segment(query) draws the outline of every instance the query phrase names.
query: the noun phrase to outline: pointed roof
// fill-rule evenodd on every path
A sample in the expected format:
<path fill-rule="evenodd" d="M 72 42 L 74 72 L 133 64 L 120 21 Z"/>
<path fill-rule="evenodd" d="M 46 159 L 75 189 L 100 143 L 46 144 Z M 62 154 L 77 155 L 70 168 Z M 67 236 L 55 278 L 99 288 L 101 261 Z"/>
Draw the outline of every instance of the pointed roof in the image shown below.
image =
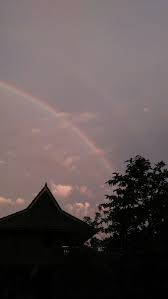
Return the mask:
<path fill-rule="evenodd" d="M 47 185 L 46 183 L 45 185 L 28 207 L 20 211 L 2 218 L 0 218 L 0 230 L 23 230 L 40 231 L 44 231 L 57 232 L 67 234 L 69 237 L 73 235 L 73 239 L 75 235 L 77 239 L 81 239 L 85 241 L 95 234 L 95 230 L 89 225 L 77 218 L 62 210 Z"/>

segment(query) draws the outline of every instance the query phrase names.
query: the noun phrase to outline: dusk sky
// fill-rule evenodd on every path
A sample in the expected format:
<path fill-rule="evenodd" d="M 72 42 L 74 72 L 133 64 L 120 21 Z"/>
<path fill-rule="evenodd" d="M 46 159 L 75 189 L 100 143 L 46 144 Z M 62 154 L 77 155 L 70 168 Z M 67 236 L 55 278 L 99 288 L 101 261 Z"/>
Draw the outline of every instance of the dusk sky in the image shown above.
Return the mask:
<path fill-rule="evenodd" d="M 47 182 L 58 202 L 65 210 L 79 217 L 86 215 L 93 215 L 97 205 L 104 200 L 105 189 L 103 183 L 110 178 L 112 171 L 122 171 L 124 161 L 134 155 L 139 154 L 156 162 L 160 160 L 168 161 L 168 17 L 168 0 L 162 0 L 45 0 L 0 0 L 0 189 L 0 216 L 25 208 Z"/>

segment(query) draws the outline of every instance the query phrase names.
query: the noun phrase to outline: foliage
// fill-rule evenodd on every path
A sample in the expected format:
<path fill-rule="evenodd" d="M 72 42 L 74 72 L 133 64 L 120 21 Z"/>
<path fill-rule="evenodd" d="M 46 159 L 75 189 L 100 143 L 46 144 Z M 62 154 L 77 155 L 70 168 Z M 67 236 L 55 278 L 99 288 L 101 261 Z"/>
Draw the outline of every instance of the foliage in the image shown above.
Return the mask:
<path fill-rule="evenodd" d="M 84 221 L 88 224 L 95 228 L 97 230 L 97 234 L 94 236 L 88 241 L 87 241 L 86 245 L 95 249 L 99 251 L 101 250 L 102 246 L 102 242 L 103 242 L 102 238 L 99 234 L 100 230 L 101 232 L 101 227 L 99 227 L 100 214 L 99 212 L 96 212 L 95 217 L 93 220 L 91 217 L 87 216 L 84 217 L 83 220 Z"/>
<path fill-rule="evenodd" d="M 140 156 L 137 156 L 126 161 L 126 169 L 124 174 L 113 173 L 112 178 L 106 182 L 112 190 L 111 194 L 106 195 L 106 202 L 99 205 L 99 214 L 97 213 L 97 224 L 106 235 L 105 244 L 118 244 L 120 240 L 120 245 L 125 248 L 141 237 L 147 236 L 151 238 L 156 238 L 160 233 L 163 224 L 167 221 L 168 213 L 168 171 L 164 162 L 162 161 L 152 166 L 150 161 Z"/>

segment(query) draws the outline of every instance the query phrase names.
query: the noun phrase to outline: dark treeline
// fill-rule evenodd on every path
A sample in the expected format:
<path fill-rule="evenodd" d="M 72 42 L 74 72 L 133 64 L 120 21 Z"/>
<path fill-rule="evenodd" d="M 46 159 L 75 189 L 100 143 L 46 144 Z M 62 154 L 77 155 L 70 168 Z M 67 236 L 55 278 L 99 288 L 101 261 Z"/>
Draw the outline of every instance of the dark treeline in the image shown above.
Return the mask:
<path fill-rule="evenodd" d="M 113 173 L 111 178 L 106 182 L 109 188 L 109 194 L 105 195 L 106 199 L 101 205 L 100 203 L 94 219 L 85 216 L 85 221 L 95 226 L 98 231 L 97 237 L 93 237 L 90 243 L 91 248 L 99 252 L 104 258 L 107 270 L 113 279 L 110 284 L 112 287 L 111 295 L 122 297 L 128 295 L 137 298 L 152 298 L 156 295 L 164 294 L 168 287 L 167 277 L 168 265 L 168 170 L 165 163 L 162 161 L 152 166 L 150 161 L 140 156 L 137 156 L 126 161 L 126 169 L 124 173 Z M 105 282 L 109 292 L 110 294 L 110 286 Z"/>

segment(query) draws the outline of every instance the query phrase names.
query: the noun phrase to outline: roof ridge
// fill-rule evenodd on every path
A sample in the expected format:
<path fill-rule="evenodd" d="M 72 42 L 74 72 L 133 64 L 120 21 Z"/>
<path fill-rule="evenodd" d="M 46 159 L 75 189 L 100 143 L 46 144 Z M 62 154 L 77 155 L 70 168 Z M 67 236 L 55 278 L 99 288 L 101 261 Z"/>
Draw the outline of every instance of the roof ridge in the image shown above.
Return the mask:
<path fill-rule="evenodd" d="M 61 211 L 63 211 L 57 202 L 55 198 L 49 188 L 47 184 L 46 182 L 44 186 L 35 197 L 30 203 L 27 207 L 21 210 L 5 216 L 1 217 L 0 218 L 0 222 L 16 215 L 24 214 L 25 212 L 29 211 L 41 195 L 44 191 L 47 191 L 52 199 L 57 208 Z"/>
<path fill-rule="evenodd" d="M 61 211 L 62 211 L 62 210 L 57 201 L 53 195 L 46 182 L 44 186 L 45 187 L 43 187 L 33 200 L 28 206 L 27 209 L 31 209 L 34 204 L 36 203 L 42 194 L 42 193 L 46 191 L 49 195 L 55 206 Z"/>
<path fill-rule="evenodd" d="M 44 186 L 36 196 L 32 202 L 24 209 L 4 217 L 0 218 L 0 230 L 2 229 L 11 230 L 15 229 L 20 230 L 26 230 L 30 229 L 36 231 L 45 230 L 49 230 L 58 231 L 66 233 L 67 231 L 67 236 L 74 234 L 72 237 L 72 243 L 74 238 L 82 242 L 90 238 L 94 234 L 96 233 L 95 229 L 82 220 L 70 214 L 65 211 L 60 207 L 51 191 L 46 182 Z M 33 207 L 39 199 L 39 204 L 37 205 L 37 209 Z M 40 216 L 44 216 L 44 220 L 43 217 Z"/>

